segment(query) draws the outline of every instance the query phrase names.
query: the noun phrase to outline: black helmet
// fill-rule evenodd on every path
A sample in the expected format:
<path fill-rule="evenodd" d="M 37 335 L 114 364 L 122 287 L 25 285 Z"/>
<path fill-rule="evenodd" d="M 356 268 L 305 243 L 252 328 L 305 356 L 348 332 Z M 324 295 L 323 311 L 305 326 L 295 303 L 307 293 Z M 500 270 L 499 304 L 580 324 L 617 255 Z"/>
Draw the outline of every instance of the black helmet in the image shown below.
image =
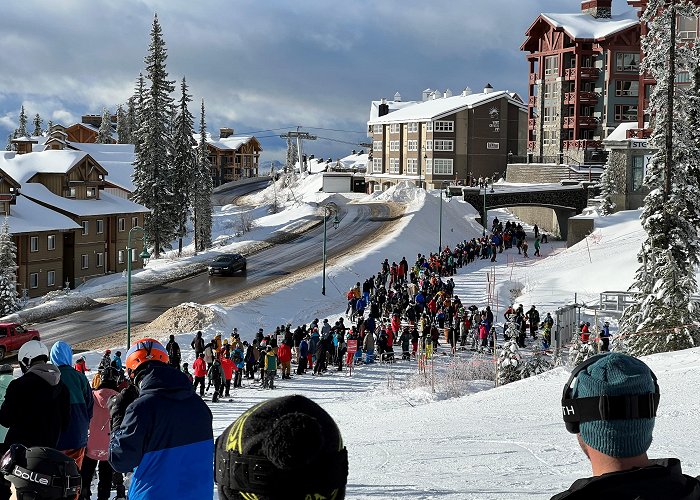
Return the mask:
<path fill-rule="evenodd" d="M 38 447 L 27 448 L 20 444 L 13 444 L 5 454 L 0 465 L 0 470 L 5 478 L 13 484 L 17 493 L 17 499 L 55 500 L 72 499 L 77 496 L 81 488 L 81 477 L 76 462 L 64 454 L 52 448 Z"/>

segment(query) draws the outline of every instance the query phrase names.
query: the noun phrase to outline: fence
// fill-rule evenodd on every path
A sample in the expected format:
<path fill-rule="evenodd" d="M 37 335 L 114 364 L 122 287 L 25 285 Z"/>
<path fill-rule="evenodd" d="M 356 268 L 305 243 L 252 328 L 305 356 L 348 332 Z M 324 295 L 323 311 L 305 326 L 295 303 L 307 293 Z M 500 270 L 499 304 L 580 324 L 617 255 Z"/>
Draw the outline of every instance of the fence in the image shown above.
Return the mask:
<path fill-rule="evenodd" d="M 554 346 L 555 354 L 559 353 L 562 347 L 570 342 L 574 335 L 578 334 L 578 326 L 581 306 L 576 303 L 564 306 L 556 310 L 556 318 L 554 334 Z"/>

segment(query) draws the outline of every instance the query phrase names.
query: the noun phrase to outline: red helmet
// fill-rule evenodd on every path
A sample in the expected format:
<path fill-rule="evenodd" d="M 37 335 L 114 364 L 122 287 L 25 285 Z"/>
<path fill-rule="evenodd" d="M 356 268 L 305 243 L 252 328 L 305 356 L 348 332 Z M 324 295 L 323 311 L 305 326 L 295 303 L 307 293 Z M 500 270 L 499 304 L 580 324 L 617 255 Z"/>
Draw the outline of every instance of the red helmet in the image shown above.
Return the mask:
<path fill-rule="evenodd" d="M 169 363 L 169 357 L 166 350 L 160 342 L 152 338 L 146 338 L 138 340 L 128 351 L 126 358 L 126 365 L 127 371 L 132 378 L 136 369 L 144 363 L 150 361 L 159 361 L 165 363 Z"/>

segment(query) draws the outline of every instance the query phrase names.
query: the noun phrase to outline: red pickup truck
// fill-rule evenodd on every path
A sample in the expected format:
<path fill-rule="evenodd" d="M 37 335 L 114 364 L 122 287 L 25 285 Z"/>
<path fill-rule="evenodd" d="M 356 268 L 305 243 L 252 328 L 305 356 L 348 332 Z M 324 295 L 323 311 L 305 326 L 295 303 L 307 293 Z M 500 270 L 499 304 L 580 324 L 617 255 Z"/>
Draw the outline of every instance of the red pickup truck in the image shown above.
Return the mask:
<path fill-rule="evenodd" d="M 11 352 L 18 351 L 23 344 L 31 340 L 40 340 L 39 332 L 35 330 L 26 329 L 21 325 L 17 323 L 0 323 L 0 360 L 4 359 L 7 354 Z"/>

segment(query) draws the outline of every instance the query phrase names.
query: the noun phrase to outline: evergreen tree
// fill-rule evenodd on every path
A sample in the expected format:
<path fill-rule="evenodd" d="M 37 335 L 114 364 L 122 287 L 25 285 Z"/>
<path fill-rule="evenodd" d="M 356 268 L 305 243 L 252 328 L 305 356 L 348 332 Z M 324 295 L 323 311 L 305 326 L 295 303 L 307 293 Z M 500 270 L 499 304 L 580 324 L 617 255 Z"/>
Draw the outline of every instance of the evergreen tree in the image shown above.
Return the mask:
<path fill-rule="evenodd" d="M 19 297 L 17 291 L 16 273 L 17 267 L 15 258 L 17 250 L 15 245 L 9 232 L 9 223 L 6 217 L 0 229 L 0 316 L 4 316 L 17 311 L 20 307 Z"/>
<path fill-rule="evenodd" d="M 43 133 L 42 124 L 43 122 L 39 114 L 37 113 L 34 118 L 33 122 L 34 128 L 32 135 L 37 137 L 42 135 Z"/>
<path fill-rule="evenodd" d="M 575 335 L 569 348 L 568 364 L 573 368 L 589 358 L 597 354 L 595 344 L 591 343 L 582 343 L 580 335 Z"/>
<path fill-rule="evenodd" d="M 135 144 L 136 140 L 135 137 L 137 133 L 137 119 L 136 104 L 137 100 L 135 96 L 131 96 L 127 102 L 126 122 L 128 129 L 127 135 L 128 135 L 130 145 L 131 144 Z"/>
<path fill-rule="evenodd" d="M 499 352 L 499 356 L 497 364 L 497 385 L 503 385 L 521 379 L 521 374 L 523 367 L 522 358 L 515 338 L 512 338 L 505 342 L 502 348 Z"/>
<path fill-rule="evenodd" d="M 296 142 L 291 139 L 291 137 L 287 137 L 287 145 L 286 172 L 294 172 L 295 166 L 297 161 L 299 161 L 298 155 L 297 146 Z"/>
<path fill-rule="evenodd" d="M 611 215 L 614 211 L 615 205 L 612 201 L 612 195 L 615 194 L 615 186 L 610 174 L 611 173 L 608 166 L 604 171 L 601 177 L 601 192 L 602 202 L 599 208 L 600 215 L 605 216 Z"/>
<path fill-rule="evenodd" d="M 188 108 L 191 99 L 184 76 L 181 83 L 181 97 L 178 104 L 176 117 L 174 123 L 174 137 L 173 158 L 174 174 L 173 179 L 174 183 L 173 190 L 179 210 L 178 217 L 178 255 L 182 252 L 183 239 L 187 232 L 187 223 L 190 215 L 192 190 L 197 188 L 197 172 L 198 158 L 193 144 L 194 126 L 194 118 Z"/>
<path fill-rule="evenodd" d="M 646 172 L 645 183 L 649 190 L 641 218 L 647 237 L 638 255 L 641 264 L 631 288 L 635 293 L 635 303 L 624 312 L 620 327 L 629 353 L 636 356 L 687 348 L 699 344 L 698 329 L 693 326 L 699 315 L 690 297 L 698 290 L 694 269 L 700 264 L 700 242 L 698 236 L 698 225 L 700 221 L 700 199 L 687 194 L 700 191 L 698 130 L 690 130 L 700 123 L 698 83 L 694 82 L 690 92 L 678 92 L 675 86 L 675 74 L 686 70 L 695 78 L 700 59 L 697 48 L 688 46 L 675 35 L 675 20 L 677 15 L 697 17 L 700 12 L 696 6 L 684 1 L 674 3 L 667 0 L 650 0 L 642 17 L 650 29 L 641 42 L 645 57 L 641 70 L 652 75 L 658 81 L 650 98 L 649 110 L 654 124 L 651 142 L 656 149 Z"/>
<path fill-rule="evenodd" d="M 118 141 L 119 144 L 130 144 L 131 140 L 127 114 L 126 113 L 122 104 L 119 104 L 117 107 L 116 117 L 117 115 L 117 125 L 116 129 Z"/>
<path fill-rule="evenodd" d="M 112 137 L 112 133 L 111 114 L 106 106 L 104 107 L 98 132 L 95 142 L 101 144 L 111 144 L 113 140 Z"/>
<path fill-rule="evenodd" d="M 13 143 L 12 145 L 13 134 L 9 134 L 6 146 L 6 151 L 13 151 Z"/>
<path fill-rule="evenodd" d="M 52 120 L 50 120 L 47 122 L 47 126 L 46 130 L 47 134 L 50 134 L 52 131 L 54 124 Z"/>
<path fill-rule="evenodd" d="M 212 190 L 211 166 L 208 156 L 208 148 L 206 140 L 207 135 L 206 131 L 205 110 L 204 100 L 202 100 L 201 108 L 200 127 L 200 137 L 197 150 L 196 189 L 193 190 L 192 197 L 193 212 L 194 242 L 196 251 L 202 251 L 211 245 L 212 217 L 211 196 Z"/>
<path fill-rule="evenodd" d="M 22 104 L 19 119 L 19 127 L 15 130 L 14 135 L 15 138 L 28 136 L 27 127 L 27 116 L 23 105 Z"/>
<path fill-rule="evenodd" d="M 522 370 L 521 375 L 523 379 L 543 373 L 553 368 L 553 361 L 547 356 L 542 339 L 538 339 L 533 348 L 533 354 L 529 360 L 525 364 Z"/>
<path fill-rule="evenodd" d="M 152 212 L 146 216 L 145 227 L 146 240 L 153 248 L 154 257 L 159 258 L 163 250 L 170 247 L 170 242 L 176 237 L 178 225 L 178 211 L 174 204 L 174 197 L 172 191 L 172 169 L 169 163 L 169 148 L 171 140 L 169 136 L 169 111 L 172 100 L 170 95 L 174 88 L 166 70 L 167 52 L 162 34 L 162 30 L 156 14 L 154 18 L 150 35 L 151 40 L 145 61 L 146 69 L 146 78 L 150 83 L 150 87 L 143 91 L 143 103 L 139 104 L 139 126 L 134 173 L 135 201 L 149 208 Z"/>

